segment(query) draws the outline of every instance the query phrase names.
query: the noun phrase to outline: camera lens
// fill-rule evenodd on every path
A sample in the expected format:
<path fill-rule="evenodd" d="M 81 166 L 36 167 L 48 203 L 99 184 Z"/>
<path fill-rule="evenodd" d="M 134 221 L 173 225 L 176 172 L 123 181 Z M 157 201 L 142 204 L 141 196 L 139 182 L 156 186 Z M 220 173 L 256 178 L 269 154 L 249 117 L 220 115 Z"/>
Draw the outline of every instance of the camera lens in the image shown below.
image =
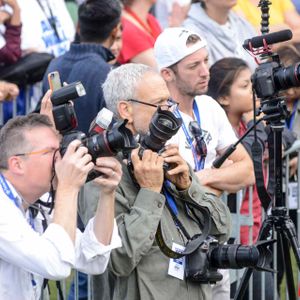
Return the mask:
<path fill-rule="evenodd" d="M 283 90 L 291 88 L 300 86 L 300 63 L 295 64 L 297 65 L 292 65 L 286 68 L 280 68 L 274 72 L 274 77 L 275 85 L 277 90 Z"/>
<path fill-rule="evenodd" d="M 149 129 L 149 133 L 143 137 L 141 144 L 142 148 L 149 149 L 153 151 L 158 152 L 163 148 L 165 144 L 171 137 L 175 135 L 180 128 L 182 123 L 181 119 L 177 118 L 171 111 L 163 110 L 159 107 L 153 116 L 150 125 Z"/>

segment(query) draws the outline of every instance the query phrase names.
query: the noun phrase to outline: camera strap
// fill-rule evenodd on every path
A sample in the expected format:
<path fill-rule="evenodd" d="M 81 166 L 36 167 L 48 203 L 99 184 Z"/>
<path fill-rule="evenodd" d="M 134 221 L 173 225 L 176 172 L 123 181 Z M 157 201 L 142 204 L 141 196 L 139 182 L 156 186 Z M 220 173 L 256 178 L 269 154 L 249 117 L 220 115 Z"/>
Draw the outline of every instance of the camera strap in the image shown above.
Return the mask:
<path fill-rule="evenodd" d="M 188 240 L 188 242 L 184 251 L 180 253 L 174 251 L 169 247 L 167 245 L 164 240 L 161 226 L 161 222 L 159 222 L 158 227 L 156 233 L 156 241 L 160 249 L 166 256 L 170 258 L 177 259 L 187 255 L 195 251 L 203 242 L 208 236 L 211 228 L 211 217 L 209 212 L 207 208 L 203 207 L 196 203 L 188 203 L 187 205 L 196 209 L 201 212 L 205 221 L 202 227 L 202 233 L 196 235 L 191 238 L 187 231 L 177 216 L 178 214 L 178 209 L 176 215 L 174 209 L 170 206 L 167 195 L 166 197 L 167 201 L 166 202 L 166 206 L 170 212 L 175 224 L 181 231 L 185 235 Z M 170 196 L 175 205 L 176 205 L 174 200 L 170 193 L 169 193 L 165 187 L 164 192 L 165 194 Z"/>
<path fill-rule="evenodd" d="M 252 160 L 254 165 L 255 178 L 256 182 L 257 192 L 262 205 L 265 211 L 267 211 L 271 202 L 272 201 L 269 193 L 265 186 L 264 181 L 264 177 L 262 164 L 263 166 L 262 159 L 263 154 L 262 152 L 262 148 L 258 141 L 254 141 L 251 147 L 252 156 Z M 268 189 L 270 185 L 270 183 L 271 179 L 272 180 L 273 176 L 269 177 L 269 182 Z M 270 167 L 270 171 L 271 173 L 271 169 Z"/>

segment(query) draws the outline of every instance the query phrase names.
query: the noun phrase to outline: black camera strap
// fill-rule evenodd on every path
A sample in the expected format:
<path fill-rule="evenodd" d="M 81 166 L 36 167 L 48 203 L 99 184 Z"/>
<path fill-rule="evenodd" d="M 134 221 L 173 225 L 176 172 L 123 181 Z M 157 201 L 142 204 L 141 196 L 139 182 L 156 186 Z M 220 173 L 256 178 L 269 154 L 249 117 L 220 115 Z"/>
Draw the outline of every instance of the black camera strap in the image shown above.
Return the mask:
<path fill-rule="evenodd" d="M 174 251 L 166 245 L 163 235 L 160 221 L 156 233 L 156 241 L 160 249 L 166 256 L 170 258 L 177 259 L 192 253 L 199 247 L 208 236 L 211 228 L 211 217 L 209 212 L 207 208 L 201 206 L 195 202 L 193 203 L 188 203 L 187 205 L 196 209 L 201 212 L 205 221 L 203 226 L 199 225 L 202 229 L 202 233 L 196 235 L 191 238 L 187 231 L 174 212 L 171 208 L 166 200 L 166 206 L 170 212 L 175 224 L 182 232 L 188 240 L 188 242 L 184 251 L 180 253 Z"/>

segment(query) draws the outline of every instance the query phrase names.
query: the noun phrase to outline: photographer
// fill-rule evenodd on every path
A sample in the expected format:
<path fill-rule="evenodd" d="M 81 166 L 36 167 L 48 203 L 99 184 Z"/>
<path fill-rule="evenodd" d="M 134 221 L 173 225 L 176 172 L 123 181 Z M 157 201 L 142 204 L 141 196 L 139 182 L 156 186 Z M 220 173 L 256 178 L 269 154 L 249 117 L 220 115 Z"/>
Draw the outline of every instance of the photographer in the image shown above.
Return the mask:
<path fill-rule="evenodd" d="M 190 216 L 189 203 L 196 203 L 208 209 L 212 219 L 212 227 L 210 233 L 215 235 L 221 242 L 226 240 L 230 230 L 230 214 L 225 204 L 201 186 L 193 172 L 179 154 L 177 145 L 168 145 L 161 155 L 149 149 L 145 149 L 141 156 L 138 149 L 132 150 L 131 159 L 133 167 L 133 179 L 127 165 L 123 162 L 123 177 L 117 189 L 115 213 L 123 247 L 112 252 L 109 268 L 110 283 L 102 283 L 109 278 L 98 277 L 94 278 L 94 299 L 101 299 L 99 286 L 110 287 L 110 295 L 104 295 L 102 299 L 204 299 L 211 299 L 210 285 L 189 281 L 183 276 L 184 270 L 182 259 L 173 260 L 163 254 L 155 241 L 155 237 L 158 225 L 161 224 L 164 239 L 169 248 L 183 249 L 188 239 L 182 229 L 178 228 L 170 210 L 170 204 L 177 213 L 177 217 L 191 237 L 201 232 L 202 225 L 207 221 L 202 214 L 192 208 L 196 215 Z M 114 112 L 119 118 L 128 120 L 127 126 L 135 135 L 139 134 L 143 136 L 148 132 L 152 117 L 160 105 L 160 109 L 173 106 L 168 101 L 169 93 L 165 83 L 158 73 L 146 66 L 138 64 L 126 64 L 110 72 L 103 86 L 103 91 L 108 108 Z M 167 178 L 171 182 L 167 189 L 171 196 L 172 200 L 161 190 Z M 164 162 L 168 163 L 171 168 L 164 173 L 163 166 Z M 90 199 L 91 191 L 91 185 L 89 191 L 84 188 Z M 90 209 L 90 202 L 86 199 L 86 208 Z"/>
<path fill-rule="evenodd" d="M 80 147 L 80 141 L 76 140 L 70 143 L 63 158 L 58 152 L 60 140 L 47 116 L 36 114 L 31 114 L 27 116 L 19 116 L 7 122 L 0 132 L 0 143 L 1 147 L 0 158 L 0 259 L 0 299 L 39 299 L 42 289 L 43 279 L 61 279 L 69 276 L 72 268 L 76 268 L 92 274 L 102 273 L 106 268 L 111 249 L 121 245 L 113 218 L 115 189 L 121 177 L 121 171 L 120 166 L 114 158 L 98 159 L 95 166 L 91 161 L 91 157 L 87 152 L 87 148 Z M 101 203 L 95 217 L 88 224 L 83 234 L 76 230 L 77 204 L 77 198 L 80 187 L 84 184 L 88 173 L 93 167 L 105 174 L 94 182 L 102 187 Z M 47 216 L 38 199 L 49 190 L 54 182 L 56 186 L 55 199 L 52 222 L 47 228 Z"/>

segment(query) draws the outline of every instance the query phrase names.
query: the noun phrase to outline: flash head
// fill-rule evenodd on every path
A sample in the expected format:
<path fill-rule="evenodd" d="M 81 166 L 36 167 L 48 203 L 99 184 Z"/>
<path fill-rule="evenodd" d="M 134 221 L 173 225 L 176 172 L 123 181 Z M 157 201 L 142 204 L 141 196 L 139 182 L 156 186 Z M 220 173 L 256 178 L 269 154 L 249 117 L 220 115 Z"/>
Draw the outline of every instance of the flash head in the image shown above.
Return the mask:
<path fill-rule="evenodd" d="M 74 82 L 67 85 L 53 92 L 51 99 L 53 105 L 56 106 L 63 104 L 69 101 L 83 96 L 87 94 L 83 85 L 79 80 L 78 82 Z"/>

